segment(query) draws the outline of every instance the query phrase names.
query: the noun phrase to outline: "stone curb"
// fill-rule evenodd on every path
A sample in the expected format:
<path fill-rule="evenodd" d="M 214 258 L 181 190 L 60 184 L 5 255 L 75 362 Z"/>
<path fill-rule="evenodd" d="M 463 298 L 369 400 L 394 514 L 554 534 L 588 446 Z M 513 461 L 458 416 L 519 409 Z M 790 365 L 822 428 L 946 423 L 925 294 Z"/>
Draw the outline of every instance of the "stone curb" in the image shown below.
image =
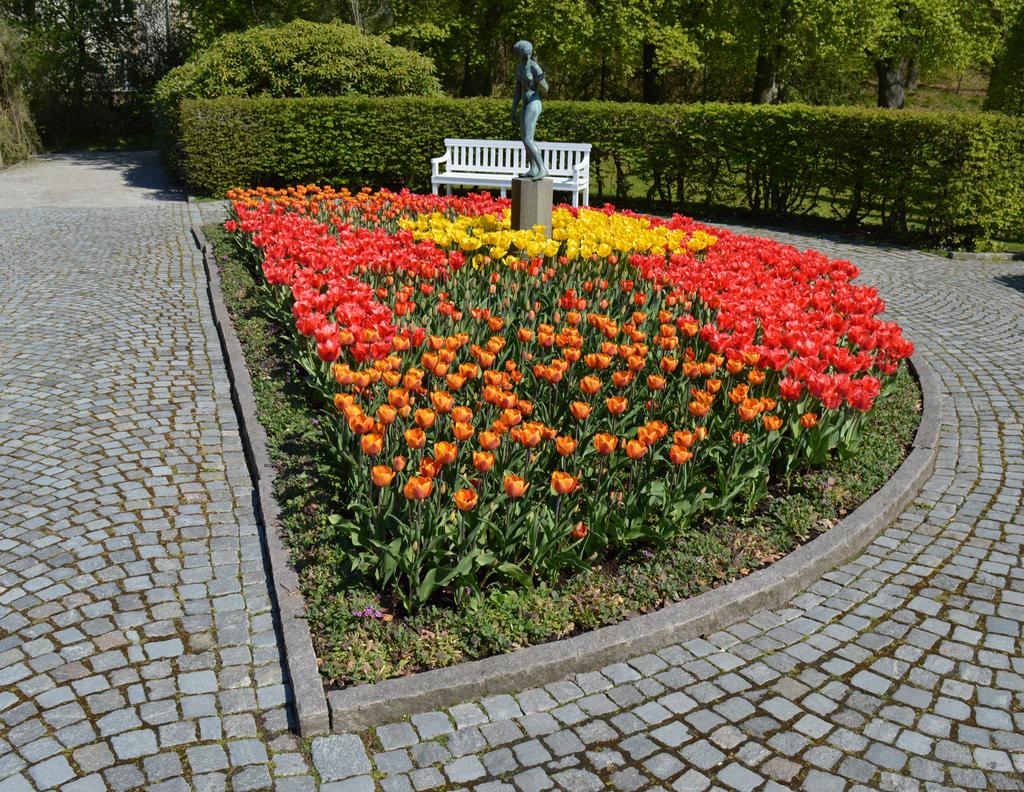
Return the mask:
<path fill-rule="evenodd" d="M 943 250 L 939 254 L 952 260 L 965 261 L 972 261 L 982 263 L 995 263 L 1015 261 L 1024 261 L 1024 252 L 975 252 L 955 251 Z"/>
<path fill-rule="evenodd" d="M 922 390 L 922 417 L 909 454 L 892 478 L 863 504 L 828 531 L 768 567 L 716 589 L 650 613 L 568 639 L 526 648 L 512 653 L 371 684 L 330 691 L 328 697 L 334 732 L 349 732 L 393 722 L 417 712 L 439 709 L 485 696 L 544 685 L 577 672 L 590 671 L 727 627 L 761 610 L 780 607 L 802 589 L 867 546 L 914 498 L 932 471 L 937 453 L 944 395 L 938 377 L 919 352 L 909 362 Z"/>
<path fill-rule="evenodd" d="M 188 202 L 192 233 L 196 246 L 202 253 L 207 279 L 207 290 L 231 385 L 231 396 L 239 423 L 239 430 L 254 486 L 253 498 L 256 515 L 262 527 L 273 580 L 273 595 L 277 604 L 285 657 L 297 720 L 298 733 L 304 737 L 326 734 L 330 729 L 329 710 L 305 613 L 305 605 L 299 589 L 299 581 L 281 537 L 278 505 L 272 493 L 274 473 L 267 451 L 267 435 L 256 417 L 256 406 L 250 377 L 240 345 L 223 298 L 218 270 L 210 246 L 203 233 L 201 214 L 190 196 Z"/>

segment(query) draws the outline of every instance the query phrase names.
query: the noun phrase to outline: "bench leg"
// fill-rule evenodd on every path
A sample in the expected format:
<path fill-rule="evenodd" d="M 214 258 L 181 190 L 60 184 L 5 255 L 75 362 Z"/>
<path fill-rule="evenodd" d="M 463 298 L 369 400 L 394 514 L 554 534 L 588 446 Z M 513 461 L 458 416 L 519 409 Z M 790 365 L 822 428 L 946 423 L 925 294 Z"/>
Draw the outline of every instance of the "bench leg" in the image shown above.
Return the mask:
<path fill-rule="evenodd" d="M 449 184 L 450 185 L 446 185 L 446 193 L 447 197 L 452 195 L 452 186 Z"/>
<path fill-rule="evenodd" d="M 589 206 L 589 188 L 585 188 L 583 192 L 582 205 L 585 206 Z"/>
<path fill-rule="evenodd" d="M 505 187 L 501 187 L 500 190 L 500 197 L 502 198 L 506 198 L 507 196 Z"/>
<path fill-rule="evenodd" d="M 432 185 L 432 194 L 434 195 L 438 195 L 439 193 L 438 186 L 435 182 Z"/>
<path fill-rule="evenodd" d="M 572 206 L 576 209 L 579 205 L 579 199 L 580 195 L 579 190 L 573 190 L 572 199 Z"/>

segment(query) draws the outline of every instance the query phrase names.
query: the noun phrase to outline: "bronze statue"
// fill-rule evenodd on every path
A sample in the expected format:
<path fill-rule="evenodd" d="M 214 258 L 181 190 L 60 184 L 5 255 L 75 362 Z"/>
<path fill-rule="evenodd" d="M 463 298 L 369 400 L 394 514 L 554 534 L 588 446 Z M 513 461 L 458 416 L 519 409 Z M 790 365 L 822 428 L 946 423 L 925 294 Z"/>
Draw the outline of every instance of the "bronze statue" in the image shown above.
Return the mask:
<path fill-rule="evenodd" d="M 520 56 L 521 61 L 516 67 L 515 78 L 516 82 L 511 114 L 513 124 L 519 123 L 529 165 L 529 169 L 521 176 L 537 181 L 549 175 L 534 139 L 537 122 L 542 109 L 541 94 L 546 94 L 549 88 L 543 71 L 533 55 L 533 46 L 529 41 L 521 40 L 513 46 L 513 51 Z M 523 102 L 521 118 L 517 109 L 521 98 Z"/>

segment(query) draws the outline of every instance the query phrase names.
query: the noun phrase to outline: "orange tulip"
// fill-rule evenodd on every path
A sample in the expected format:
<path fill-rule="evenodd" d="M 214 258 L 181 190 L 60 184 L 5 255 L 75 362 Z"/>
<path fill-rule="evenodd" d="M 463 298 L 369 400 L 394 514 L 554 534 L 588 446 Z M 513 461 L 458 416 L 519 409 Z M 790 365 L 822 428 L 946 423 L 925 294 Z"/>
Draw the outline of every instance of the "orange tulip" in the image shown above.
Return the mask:
<path fill-rule="evenodd" d="M 742 421 L 748 421 L 753 419 L 759 414 L 761 407 L 759 400 L 744 399 L 737 409 L 737 413 Z"/>
<path fill-rule="evenodd" d="M 575 526 L 571 532 L 571 536 L 575 539 L 582 539 L 586 537 L 588 533 L 588 528 L 582 521 Z"/>
<path fill-rule="evenodd" d="M 408 480 L 403 489 L 404 496 L 409 500 L 419 500 L 427 498 L 431 495 L 433 488 L 433 482 L 431 478 L 422 476 L 413 476 Z"/>
<path fill-rule="evenodd" d="M 364 434 L 372 431 L 377 423 L 369 416 L 359 413 L 354 413 L 348 420 L 348 425 L 353 432 L 359 434 Z"/>
<path fill-rule="evenodd" d="M 436 420 L 436 413 L 430 409 L 422 408 L 416 410 L 414 414 L 414 419 L 417 425 L 422 429 L 430 428 Z"/>
<path fill-rule="evenodd" d="M 656 428 L 649 426 L 643 426 L 638 429 L 637 440 L 646 447 L 650 446 L 657 442 L 660 438 L 659 434 Z"/>
<path fill-rule="evenodd" d="M 518 439 L 522 445 L 528 448 L 534 448 L 540 443 L 543 437 L 543 424 L 533 422 L 522 425 Z"/>
<path fill-rule="evenodd" d="M 484 431 L 478 434 L 478 437 L 480 445 L 484 450 L 491 451 L 498 447 L 500 443 L 500 435 L 491 431 Z"/>
<path fill-rule="evenodd" d="M 473 451 L 473 463 L 476 470 L 482 473 L 488 472 L 493 466 L 495 462 L 495 458 L 494 454 L 487 451 Z"/>
<path fill-rule="evenodd" d="M 444 441 L 435 444 L 434 451 L 435 459 L 442 465 L 450 464 L 457 458 L 458 448 L 456 444 Z"/>
<path fill-rule="evenodd" d="M 584 420 L 590 415 L 592 407 L 588 403 L 576 401 L 570 405 L 570 411 L 577 420 Z"/>
<path fill-rule="evenodd" d="M 663 357 L 661 360 L 659 365 L 662 371 L 668 374 L 673 373 L 677 368 L 679 364 L 679 359 L 671 357 Z"/>
<path fill-rule="evenodd" d="M 649 389 L 653 391 L 658 391 L 663 390 L 666 386 L 666 379 L 661 376 L 653 374 L 647 375 L 647 384 Z"/>
<path fill-rule="evenodd" d="M 397 409 L 399 409 L 407 405 L 409 400 L 408 395 L 408 391 L 405 389 L 391 389 L 388 393 L 388 401 L 391 406 Z"/>
<path fill-rule="evenodd" d="M 558 436 L 555 439 L 557 453 L 562 456 L 566 456 L 573 453 L 577 445 L 577 440 L 571 437 L 565 436 Z"/>
<path fill-rule="evenodd" d="M 686 448 L 679 445 L 674 445 L 670 448 L 669 455 L 670 459 L 673 463 L 678 465 L 683 464 L 691 459 L 694 455 Z"/>
<path fill-rule="evenodd" d="M 694 433 L 686 430 L 674 432 L 674 444 L 688 449 L 693 443 L 695 439 Z"/>
<path fill-rule="evenodd" d="M 518 410 L 509 408 L 502 411 L 499 419 L 506 427 L 510 428 L 516 426 L 522 422 L 522 416 Z"/>
<path fill-rule="evenodd" d="M 737 431 L 732 434 L 731 440 L 734 444 L 738 445 L 746 443 L 749 439 L 749 435 L 746 433 Z"/>
<path fill-rule="evenodd" d="M 382 450 L 383 440 L 380 434 L 364 434 L 361 440 L 361 448 L 364 453 L 371 456 L 379 454 Z"/>
<path fill-rule="evenodd" d="M 688 408 L 689 412 L 695 417 L 702 417 L 708 413 L 710 409 L 710 405 L 705 403 L 694 400 L 689 403 Z"/>
<path fill-rule="evenodd" d="M 743 383 L 733 388 L 729 393 L 729 399 L 734 404 L 738 404 L 747 398 L 748 391 L 749 389 L 747 384 Z"/>
<path fill-rule="evenodd" d="M 708 431 L 707 427 L 703 426 L 697 426 L 694 431 L 694 436 L 696 441 L 701 442 L 705 440 L 708 435 Z"/>
<path fill-rule="evenodd" d="M 376 415 L 378 421 L 385 425 L 389 425 L 394 421 L 397 416 L 397 410 L 389 404 L 383 404 L 378 409 Z"/>
<path fill-rule="evenodd" d="M 551 478 L 551 486 L 555 493 L 559 495 L 567 494 L 575 489 L 579 484 L 579 479 L 569 473 L 562 471 L 553 471 Z"/>
<path fill-rule="evenodd" d="M 412 449 L 421 449 L 425 443 L 425 433 L 419 427 L 414 427 L 409 429 L 403 434 L 407 445 Z"/>
<path fill-rule="evenodd" d="M 753 369 L 748 372 L 747 379 L 751 385 L 758 385 L 764 382 L 765 374 L 764 370 Z"/>
<path fill-rule="evenodd" d="M 726 364 L 726 369 L 730 374 L 735 375 L 739 373 L 745 367 L 742 361 L 738 359 L 729 359 Z"/>
<path fill-rule="evenodd" d="M 608 455 L 615 451 L 618 441 L 616 436 L 606 433 L 597 433 L 594 438 L 594 444 L 597 451 L 603 455 Z"/>
<path fill-rule="evenodd" d="M 379 487 L 384 487 L 388 486 L 396 475 L 396 471 L 390 467 L 383 465 L 377 465 L 372 468 L 371 473 L 371 477 L 374 484 Z"/>
<path fill-rule="evenodd" d="M 818 416 L 814 413 L 806 413 L 801 415 L 800 422 L 803 427 L 807 429 L 815 427 L 818 422 Z"/>
<path fill-rule="evenodd" d="M 418 471 L 421 476 L 432 479 L 437 475 L 441 468 L 441 464 L 435 459 L 431 457 L 425 457 L 420 460 L 418 467 Z"/>
<path fill-rule="evenodd" d="M 404 456 L 400 455 L 396 455 L 392 460 L 392 464 L 396 472 L 401 472 L 405 469 L 406 465 L 406 460 Z"/>
<path fill-rule="evenodd" d="M 474 433 L 474 429 L 471 423 L 458 422 L 453 425 L 453 434 L 458 441 L 465 441 L 472 437 Z"/>
<path fill-rule="evenodd" d="M 523 327 L 518 329 L 517 335 L 520 341 L 525 343 L 531 341 L 535 337 L 532 329 Z"/>
<path fill-rule="evenodd" d="M 705 384 L 707 391 L 713 394 L 717 394 L 720 390 L 722 386 L 722 381 L 718 379 L 708 379 Z"/>
<path fill-rule="evenodd" d="M 460 423 L 471 422 L 473 414 L 471 409 L 465 406 L 457 406 L 451 412 L 451 418 L 453 422 Z"/>
<path fill-rule="evenodd" d="M 634 378 L 634 373 L 631 371 L 625 370 L 615 371 L 612 377 L 613 385 L 618 388 L 624 388 L 631 384 Z"/>
<path fill-rule="evenodd" d="M 644 456 L 647 450 L 647 446 L 639 440 L 629 440 L 626 445 L 626 452 L 630 459 L 636 460 Z"/>
<path fill-rule="evenodd" d="M 580 388 L 583 393 L 587 395 L 593 395 L 601 389 L 601 381 L 598 377 L 591 375 L 583 377 L 580 381 Z"/>
<path fill-rule="evenodd" d="M 456 493 L 454 497 L 455 503 L 459 510 L 465 512 L 473 509 L 478 504 L 478 495 L 476 491 L 470 488 L 463 488 Z"/>
<path fill-rule="evenodd" d="M 416 390 L 421 387 L 424 374 L 420 369 L 410 369 L 403 377 L 403 386 L 409 390 Z"/>
<path fill-rule="evenodd" d="M 762 420 L 765 428 L 769 431 L 776 431 L 782 426 L 783 422 L 782 418 L 776 415 L 764 415 Z"/>
<path fill-rule="evenodd" d="M 506 493 L 510 498 L 517 498 L 522 496 L 526 491 L 529 485 L 525 480 L 515 475 L 507 474 L 504 478 L 503 486 Z"/>
<path fill-rule="evenodd" d="M 609 397 L 606 401 L 607 408 L 612 415 L 621 415 L 628 407 L 628 400 L 623 397 Z"/>
<path fill-rule="evenodd" d="M 431 400 L 437 412 L 443 414 L 450 412 L 454 405 L 454 400 L 450 393 L 443 391 L 433 391 L 431 394 Z"/>

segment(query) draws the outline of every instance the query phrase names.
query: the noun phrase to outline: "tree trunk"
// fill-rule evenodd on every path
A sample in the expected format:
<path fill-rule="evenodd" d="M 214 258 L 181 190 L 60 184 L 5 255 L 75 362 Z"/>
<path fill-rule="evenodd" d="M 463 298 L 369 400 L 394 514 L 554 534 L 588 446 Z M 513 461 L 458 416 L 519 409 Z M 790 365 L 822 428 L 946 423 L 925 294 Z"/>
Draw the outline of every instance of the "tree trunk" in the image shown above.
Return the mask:
<path fill-rule="evenodd" d="M 655 65 L 656 48 L 654 44 L 649 42 L 644 42 L 642 54 L 642 71 L 643 103 L 659 103 L 663 101 L 663 86 Z"/>
<path fill-rule="evenodd" d="M 756 66 L 756 72 L 752 100 L 753 104 L 771 104 L 776 102 L 778 97 L 778 87 L 776 79 L 776 65 L 773 59 L 763 53 L 759 53 Z"/>
<path fill-rule="evenodd" d="M 606 97 L 606 88 L 608 73 L 606 53 L 602 52 L 601 57 L 600 79 L 599 88 L 599 101 L 605 101 Z"/>
<path fill-rule="evenodd" d="M 895 57 L 876 60 L 875 67 L 878 80 L 878 107 L 894 109 L 903 109 L 905 100 L 905 93 L 909 71 L 909 59 L 905 57 Z"/>

